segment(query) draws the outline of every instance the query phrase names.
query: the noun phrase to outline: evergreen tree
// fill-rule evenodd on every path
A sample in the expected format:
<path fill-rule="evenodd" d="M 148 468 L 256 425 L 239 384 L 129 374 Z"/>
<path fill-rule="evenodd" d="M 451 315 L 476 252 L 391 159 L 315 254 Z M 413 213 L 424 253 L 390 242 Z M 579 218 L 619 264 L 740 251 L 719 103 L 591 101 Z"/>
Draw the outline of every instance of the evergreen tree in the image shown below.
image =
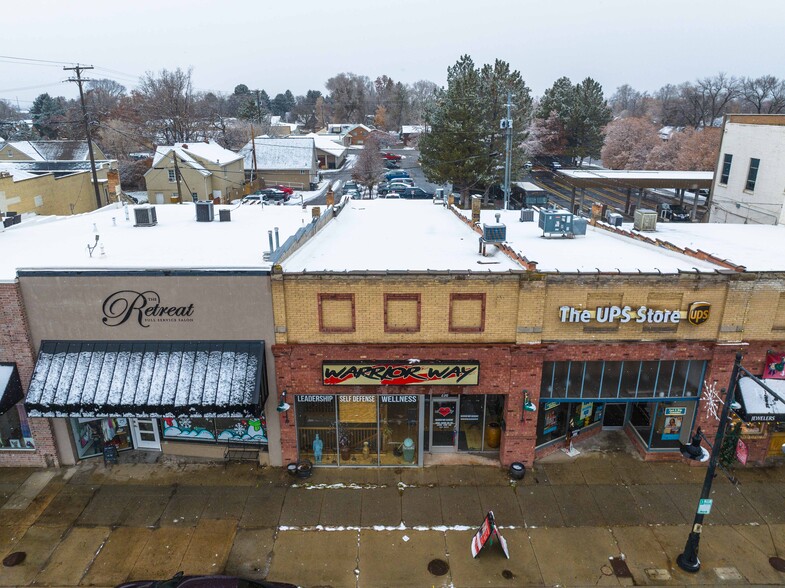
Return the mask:
<path fill-rule="evenodd" d="M 57 139 L 59 134 L 59 124 L 62 120 L 64 113 L 63 103 L 61 99 L 54 99 L 47 93 L 43 93 L 35 99 L 30 110 L 32 117 L 34 129 L 38 132 L 41 137 L 48 139 Z"/>
<path fill-rule="evenodd" d="M 720 450 L 719 462 L 723 467 L 728 468 L 732 466 L 736 460 L 736 450 L 737 444 L 740 438 L 741 424 L 742 423 L 738 422 L 737 423 L 728 425 Z"/>

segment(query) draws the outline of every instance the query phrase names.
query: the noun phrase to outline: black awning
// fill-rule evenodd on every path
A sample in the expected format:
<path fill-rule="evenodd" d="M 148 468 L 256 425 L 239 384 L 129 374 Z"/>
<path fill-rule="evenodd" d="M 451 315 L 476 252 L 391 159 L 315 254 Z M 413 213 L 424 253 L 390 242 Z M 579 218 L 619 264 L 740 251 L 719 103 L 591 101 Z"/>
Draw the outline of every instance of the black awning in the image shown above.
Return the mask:
<path fill-rule="evenodd" d="M 23 392 L 19 375 L 15 363 L 0 363 L 0 416 L 23 399 Z"/>
<path fill-rule="evenodd" d="M 785 404 L 770 394 L 754 380 L 748 377 L 743 377 L 738 380 L 738 392 L 735 399 L 741 404 L 741 408 L 737 412 L 744 422 L 785 422 Z M 766 379 L 762 381 L 781 397 L 785 398 L 785 380 Z"/>
<path fill-rule="evenodd" d="M 263 341 L 133 341 L 43 341 L 25 403 L 29 415 L 43 417 L 91 416 L 144 416 L 157 417 L 185 415 L 207 417 L 238 417 L 259 416 L 267 396 Z"/>

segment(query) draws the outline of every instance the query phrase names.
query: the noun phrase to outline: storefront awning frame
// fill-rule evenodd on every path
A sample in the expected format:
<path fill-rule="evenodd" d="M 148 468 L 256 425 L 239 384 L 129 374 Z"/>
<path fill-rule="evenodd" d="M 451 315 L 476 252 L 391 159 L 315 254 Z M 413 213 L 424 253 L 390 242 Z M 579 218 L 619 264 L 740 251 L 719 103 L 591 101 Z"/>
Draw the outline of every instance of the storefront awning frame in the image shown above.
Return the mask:
<path fill-rule="evenodd" d="M 8 362 L 0 362 L 0 415 L 5 413 L 23 399 L 23 391 L 16 363 Z"/>
<path fill-rule="evenodd" d="M 268 394 L 265 368 L 264 341 L 43 341 L 25 403 L 29 415 L 36 417 L 101 417 L 105 416 L 156 417 L 187 415 L 194 417 L 216 418 L 220 417 L 235 418 L 259 416 Z"/>
<path fill-rule="evenodd" d="M 742 407 L 735 412 L 746 422 L 785 422 L 785 403 L 780 399 L 785 397 L 785 380 L 778 380 L 772 379 L 760 380 L 750 375 L 738 379 L 738 391 L 736 395 L 736 399 Z M 768 388 L 776 394 L 769 393 Z"/>

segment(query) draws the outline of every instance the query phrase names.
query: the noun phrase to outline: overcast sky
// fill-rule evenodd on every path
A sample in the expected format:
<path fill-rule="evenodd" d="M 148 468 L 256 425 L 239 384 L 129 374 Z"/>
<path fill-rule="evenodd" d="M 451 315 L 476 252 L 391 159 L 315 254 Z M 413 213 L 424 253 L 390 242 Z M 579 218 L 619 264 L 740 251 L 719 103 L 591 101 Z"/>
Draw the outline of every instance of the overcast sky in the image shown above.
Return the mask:
<path fill-rule="evenodd" d="M 408 84 L 425 78 L 444 85 L 447 68 L 468 52 L 479 66 L 500 57 L 520 72 L 535 95 L 539 95 L 562 75 L 576 82 L 590 75 L 601 83 L 608 95 L 625 82 L 640 90 L 654 91 L 667 83 L 678 83 L 722 72 L 737 76 L 785 75 L 785 0 L 590 0 L 384 0 L 294 0 L 158 1 L 31 0 L 3 3 L 0 57 L 0 97 L 26 108 L 39 93 L 76 97 L 75 85 L 64 82 L 63 62 L 95 65 L 90 76 L 111 78 L 131 89 L 145 71 L 192 67 L 194 87 L 229 94 L 239 82 L 274 95 L 289 88 L 296 96 L 314 88 L 323 92 L 326 79 L 342 71 L 375 77 L 384 74 Z M 52 64 L 11 61 L 8 57 L 56 61 Z"/>

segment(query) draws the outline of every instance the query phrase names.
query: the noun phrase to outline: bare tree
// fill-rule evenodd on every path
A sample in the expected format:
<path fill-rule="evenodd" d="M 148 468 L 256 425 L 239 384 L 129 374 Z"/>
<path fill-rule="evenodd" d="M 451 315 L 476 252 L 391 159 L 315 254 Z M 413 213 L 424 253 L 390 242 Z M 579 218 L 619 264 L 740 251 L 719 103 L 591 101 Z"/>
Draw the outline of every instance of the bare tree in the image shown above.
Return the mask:
<path fill-rule="evenodd" d="M 647 119 L 630 117 L 615 120 L 608 124 L 606 129 L 605 141 L 601 153 L 602 164 L 611 169 L 643 169 L 650 153 L 661 141 L 657 132 L 657 127 Z"/>
<path fill-rule="evenodd" d="M 365 141 L 363 149 L 358 158 L 353 171 L 352 178 L 360 185 L 365 187 L 369 198 L 371 197 L 372 189 L 379 182 L 384 169 L 383 161 L 379 149 L 377 139 L 372 135 Z"/>
<path fill-rule="evenodd" d="M 752 108 L 752 111 L 759 114 L 777 114 L 785 111 L 785 80 L 780 80 L 773 76 L 767 75 L 755 79 L 749 78 L 743 78 L 741 82 L 741 95 L 744 104 Z"/>
<path fill-rule="evenodd" d="M 169 144 L 201 139 L 199 132 L 200 121 L 197 116 L 196 107 L 197 97 L 194 93 L 191 80 L 192 68 L 185 71 L 178 68 L 173 71 L 163 69 L 157 75 L 149 71 L 141 78 L 138 91 L 139 105 L 146 121 L 154 130 L 158 142 Z"/>
<path fill-rule="evenodd" d="M 365 116 L 373 112 L 373 99 L 374 90 L 373 85 L 367 76 L 362 76 L 351 73 L 341 73 L 327 80 L 325 86 L 329 93 L 335 119 L 343 123 L 361 123 L 365 121 Z"/>
<path fill-rule="evenodd" d="M 715 76 L 699 79 L 696 84 L 697 94 L 700 98 L 701 109 L 703 114 L 701 122 L 704 127 L 713 126 L 715 121 L 725 113 L 732 102 L 740 93 L 741 86 L 738 79 L 721 72 Z"/>
<path fill-rule="evenodd" d="M 611 106 L 614 116 L 619 117 L 639 117 L 644 115 L 648 94 L 639 92 L 627 84 L 618 87 L 614 94 L 609 100 L 609 105 Z"/>

